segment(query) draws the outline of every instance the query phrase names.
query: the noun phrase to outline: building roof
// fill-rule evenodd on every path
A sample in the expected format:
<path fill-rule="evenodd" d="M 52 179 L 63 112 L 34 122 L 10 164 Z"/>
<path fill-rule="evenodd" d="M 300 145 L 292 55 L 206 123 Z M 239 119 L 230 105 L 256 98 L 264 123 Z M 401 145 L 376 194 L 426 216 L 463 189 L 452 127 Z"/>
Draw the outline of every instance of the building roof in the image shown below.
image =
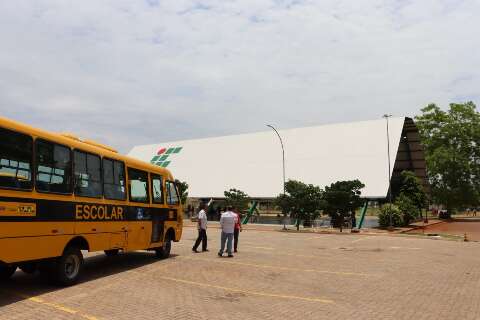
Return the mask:
<path fill-rule="evenodd" d="M 279 140 L 274 130 L 254 133 L 201 139 L 168 142 L 134 147 L 128 156 L 169 168 L 177 179 L 185 181 L 189 184 L 189 196 L 197 198 L 224 197 L 224 191 L 233 188 L 240 189 L 255 198 L 272 198 L 283 192 L 282 161 L 282 153 Z M 334 124 L 291 129 L 278 131 L 284 141 L 286 179 L 294 179 L 324 187 L 336 181 L 358 179 L 366 185 L 362 192 L 362 197 L 371 198 L 386 198 L 389 188 L 387 150 L 386 123 L 385 118 L 379 120 Z M 389 119 L 391 167 L 393 171 L 405 123 L 409 118 L 400 117 Z"/>

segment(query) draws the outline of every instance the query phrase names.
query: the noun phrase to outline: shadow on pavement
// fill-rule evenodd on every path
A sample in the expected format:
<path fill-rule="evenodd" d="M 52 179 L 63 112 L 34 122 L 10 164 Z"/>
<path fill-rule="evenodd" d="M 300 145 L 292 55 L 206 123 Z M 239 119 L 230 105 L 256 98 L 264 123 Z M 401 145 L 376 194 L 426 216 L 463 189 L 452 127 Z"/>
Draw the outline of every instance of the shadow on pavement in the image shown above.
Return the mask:
<path fill-rule="evenodd" d="M 78 284 L 87 282 L 124 272 L 155 263 L 163 262 L 157 258 L 153 252 L 128 252 L 130 253 L 120 254 L 118 256 L 108 257 L 102 254 L 84 258 L 84 262 L 82 275 Z M 49 283 L 47 278 L 42 275 L 37 271 L 36 273 L 31 275 L 23 272 L 18 268 L 16 272 L 8 281 L 0 283 L 0 308 L 4 306 L 47 293 L 64 289 L 64 287 L 56 286 Z M 173 259 L 179 255 L 171 254 L 168 260 Z"/>

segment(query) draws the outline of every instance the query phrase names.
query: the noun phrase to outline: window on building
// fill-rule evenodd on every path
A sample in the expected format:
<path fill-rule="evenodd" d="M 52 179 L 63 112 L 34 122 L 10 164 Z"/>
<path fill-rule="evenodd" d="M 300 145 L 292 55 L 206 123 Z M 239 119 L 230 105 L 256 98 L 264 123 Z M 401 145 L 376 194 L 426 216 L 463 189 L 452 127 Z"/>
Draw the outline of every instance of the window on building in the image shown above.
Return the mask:
<path fill-rule="evenodd" d="M 0 128 L 0 187 L 6 188 L 25 189 L 32 189 L 32 164 L 33 152 L 32 148 L 33 144 L 33 140 L 30 136 L 5 129 Z"/>
<path fill-rule="evenodd" d="M 128 168 L 129 189 L 130 193 L 130 201 L 134 202 L 149 203 L 148 190 L 148 173 L 136 169 Z"/>
<path fill-rule="evenodd" d="M 101 161 L 99 156 L 76 150 L 74 152 L 74 163 L 75 191 L 76 195 L 88 197 L 95 197 L 97 198 L 102 197 L 101 168 Z"/>
<path fill-rule="evenodd" d="M 178 205 L 179 203 L 179 198 L 178 194 L 177 189 L 174 182 L 168 181 L 166 182 L 167 196 L 167 203 L 170 205 Z"/>
<path fill-rule="evenodd" d="M 161 176 L 156 175 L 152 175 L 152 191 L 153 203 L 159 204 L 163 204 L 164 203 L 163 194 L 163 180 Z"/>
<path fill-rule="evenodd" d="M 104 196 L 106 199 L 117 200 L 126 200 L 125 181 L 125 168 L 123 162 L 103 158 L 103 174 L 104 192 Z"/>
<path fill-rule="evenodd" d="M 67 194 L 72 192 L 71 176 L 72 170 L 71 152 L 69 148 L 61 145 L 42 140 L 36 140 L 35 144 L 36 148 L 36 187 L 38 191 L 45 192 L 60 193 Z"/>

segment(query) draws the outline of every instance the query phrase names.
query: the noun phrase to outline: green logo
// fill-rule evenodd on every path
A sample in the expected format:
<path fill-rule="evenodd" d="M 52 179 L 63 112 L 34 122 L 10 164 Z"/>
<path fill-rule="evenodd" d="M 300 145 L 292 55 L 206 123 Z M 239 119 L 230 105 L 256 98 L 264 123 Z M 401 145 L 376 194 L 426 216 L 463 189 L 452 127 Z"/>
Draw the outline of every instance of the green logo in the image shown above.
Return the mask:
<path fill-rule="evenodd" d="M 184 147 L 173 147 L 169 148 L 160 148 L 156 154 L 151 160 L 150 162 L 155 165 L 165 168 L 171 163 L 172 155 L 180 153 L 183 148 Z"/>

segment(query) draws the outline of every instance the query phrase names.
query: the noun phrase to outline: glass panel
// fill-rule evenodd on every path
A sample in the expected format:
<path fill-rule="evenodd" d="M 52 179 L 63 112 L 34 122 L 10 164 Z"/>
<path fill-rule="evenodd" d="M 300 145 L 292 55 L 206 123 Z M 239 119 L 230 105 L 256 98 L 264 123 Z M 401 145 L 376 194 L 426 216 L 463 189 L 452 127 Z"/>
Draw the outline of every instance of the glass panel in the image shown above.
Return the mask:
<path fill-rule="evenodd" d="M 162 177 L 158 176 L 152 176 L 152 188 L 153 202 L 156 203 L 162 204 L 164 203 L 163 198 L 163 186 L 162 181 L 163 181 Z"/>
<path fill-rule="evenodd" d="M 36 140 L 37 177 L 36 186 L 38 191 L 57 193 L 71 193 L 71 166 L 72 164 L 70 148 L 42 140 Z"/>
<path fill-rule="evenodd" d="M 167 193 L 168 193 L 167 197 L 167 201 L 169 205 L 175 205 L 179 204 L 179 199 L 175 185 L 173 182 L 167 181 Z"/>
<path fill-rule="evenodd" d="M 149 203 L 148 194 L 148 174 L 142 171 L 128 168 L 128 173 L 129 179 L 130 197 L 130 201 L 136 202 Z"/>
<path fill-rule="evenodd" d="M 103 159 L 104 185 L 104 194 L 105 198 L 115 200 L 125 200 L 125 181 L 124 164 L 121 162 L 107 159 Z"/>
<path fill-rule="evenodd" d="M 95 155 L 89 154 L 79 151 L 74 151 L 74 165 L 75 187 L 75 191 L 76 195 L 88 197 L 102 197 L 101 172 L 100 161 L 100 157 Z"/>
<path fill-rule="evenodd" d="M 31 169 L 32 157 L 32 150 L 33 142 L 30 136 L 25 135 L 1 128 L 0 129 L 0 187 L 23 189 L 32 189 L 32 173 Z"/>

